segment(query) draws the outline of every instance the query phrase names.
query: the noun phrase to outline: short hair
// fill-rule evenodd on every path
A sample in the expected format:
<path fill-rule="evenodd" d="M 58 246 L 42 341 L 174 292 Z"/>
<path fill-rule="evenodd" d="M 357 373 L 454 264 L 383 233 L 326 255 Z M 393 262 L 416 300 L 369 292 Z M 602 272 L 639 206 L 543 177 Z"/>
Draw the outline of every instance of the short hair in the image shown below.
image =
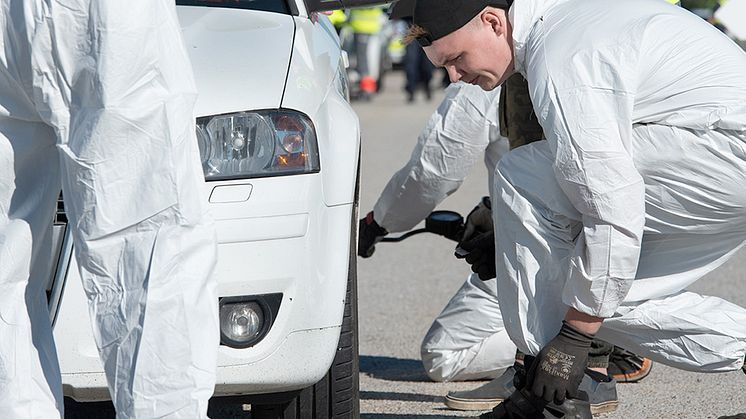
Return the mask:
<path fill-rule="evenodd" d="M 414 41 L 418 38 L 427 34 L 427 30 L 420 26 L 413 23 L 409 28 L 402 40 L 402 42 L 405 46 Z"/>

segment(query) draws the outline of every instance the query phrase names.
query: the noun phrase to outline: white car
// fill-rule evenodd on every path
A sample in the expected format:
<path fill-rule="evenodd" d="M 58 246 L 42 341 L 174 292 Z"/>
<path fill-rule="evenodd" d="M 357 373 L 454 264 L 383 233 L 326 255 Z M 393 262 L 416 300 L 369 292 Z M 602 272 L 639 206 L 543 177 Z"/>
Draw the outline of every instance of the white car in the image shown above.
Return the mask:
<path fill-rule="evenodd" d="M 218 230 L 219 256 L 215 274 L 219 282 L 221 338 L 216 396 L 251 405 L 252 417 L 353 418 L 359 416 L 358 391 L 357 310 L 355 258 L 360 137 L 358 119 L 348 102 L 345 61 L 336 32 L 328 20 L 309 11 L 340 6 L 302 0 L 177 0 L 177 10 L 199 90 L 196 127 L 206 182 L 204 197 L 208 202 Z M 85 299 L 61 203 L 55 228 L 57 269 L 50 274 L 49 304 L 61 369 L 68 416 L 87 416 L 81 412 L 110 398 L 101 362 L 92 335 Z"/>

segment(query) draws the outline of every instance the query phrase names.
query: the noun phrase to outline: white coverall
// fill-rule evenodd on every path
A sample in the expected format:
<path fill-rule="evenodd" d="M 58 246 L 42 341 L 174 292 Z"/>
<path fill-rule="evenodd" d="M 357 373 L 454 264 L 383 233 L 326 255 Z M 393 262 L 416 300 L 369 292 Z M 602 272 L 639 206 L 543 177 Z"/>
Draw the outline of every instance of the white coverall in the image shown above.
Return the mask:
<path fill-rule="evenodd" d="M 534 109 L 549 141 L 536 142 L 512 151 L 499 162 L 493 191 L 499 303 L 508 333 L 521 351 L 534 354 L 557 334 L 568 306 L 594 316 L 607 317 L 597 337 L 657 361 L 683 369 L 715 372 L 741 368 L 746 350 L 746 310 L 719 298 L 699 296 L 683 289 L 723 263 L 744 245 L 746 230 L 746 54 L 720 32 L 686 10 L 665 3 L 646 0 L 522 0 L 514 3 L 508 15 L 512 23 L 516 69 L 527 78 Z"/>
<path fill-rule="evenodd" d="M 204 418 L 214 385 L 217 351 L 219 341 L 216 286 L 210 278 L 216 256 L 215 232 L 202 196 L 203 180 L 196 143 L 193 112 L 196 90 L 189 62 L 183 46 L 173 0 L 0 0 L 0 237 L 0 418 L 53 418 L 62 416 L 63 404 L 61 381 L 45 296 L 51 250 L 51 227 L 61 186 L 97 342 L 114 404 L 120 418 Z"/>
<path fill-rule="evenodd" d="M 385 187 L 374 208 L 376 222 L 390 232 L 399 232 L 411 229 L 420 222 L 441 202 L 459 187 L 475 163 L 482 155 L 487 167 L 491 184 L 496 163 L 508 150 L 508 140 L 499 135 L 498 114 L 499 88 L 485 93 L 480 87 L 462 83 L 454 83 L 448 87 L 443 101 L 429 119 L 407 164 L 395 174 Z M 493 378 L 514 362 L 516 347 L 510 341 L 501 320 L 494 280 L 481 281 L 476 274 L 471 274 L 434 322 L 421 343 L 421 356 L 426 372 L 434 381 L 443 381 Z"/>

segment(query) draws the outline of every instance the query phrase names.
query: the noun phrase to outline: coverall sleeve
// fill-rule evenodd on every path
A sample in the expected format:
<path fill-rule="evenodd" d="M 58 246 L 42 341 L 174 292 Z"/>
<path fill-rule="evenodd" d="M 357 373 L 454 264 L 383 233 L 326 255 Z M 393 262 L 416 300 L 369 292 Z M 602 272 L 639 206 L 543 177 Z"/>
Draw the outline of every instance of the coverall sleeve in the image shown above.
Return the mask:
<path fill-rule="evenodd" d="M 488 115 L 496 114 L 496 109 L 490 111 L 489 106 L 496 106 L 496 102 L 487 99 L 493 95 L 484 93 L 478 86 L 454 83 L 446 91 L 446 96 L 438 108 L 430 117 L 422 132 L 407 164 L 394 174 L 383 190 L 374 207 L 374 216 L 377 222 L 389 232 L 397 232 L 409 230 L 424 219 L 441 202 L 459 187 L 475 163 L 482 158 L 489 143 L 490 128 L 492 121 Z"/>
<path fill-rule="evenodd" d="M 595 54 L 583 65 L 583 57 L 576 57 L 581 63 L 574 75 L 557 74 L 561 81 L 548 76 L 544 117 L 547 136 L 555 152 L 554 171 L 558 183 L 582 217 L 582 230 L 576 239 L 562 298 L 564 303 L 582 312 L 599 317 L 610 317 L 623 301 L 636 275 L 645 218 L 645 189 L 642 177 L 634 165 L 632 154 L 632 115 L 634 99 L 634 89 L 625 77 L 634 71 L 625 63 L 621 64 L 610 54 L 604 57 Z"/>

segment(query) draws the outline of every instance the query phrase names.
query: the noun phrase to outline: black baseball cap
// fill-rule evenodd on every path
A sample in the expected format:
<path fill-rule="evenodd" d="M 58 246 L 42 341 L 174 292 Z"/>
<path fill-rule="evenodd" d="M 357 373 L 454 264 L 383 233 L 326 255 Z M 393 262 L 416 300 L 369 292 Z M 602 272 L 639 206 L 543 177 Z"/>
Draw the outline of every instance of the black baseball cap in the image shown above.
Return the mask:
<path fill-rule="evenodd" d="M 401 19 L 412 18 L 415 4 L 415 0 L 397 0 L 391 7 L 389 14 L 389 19 Z"/>
<path fill-rule="evenodd" d="M 427 33 L 417 38 L 421 46 L 429 46 L 432 42 L 449 34 L 459 29 L 465 25 L 486 7 L 490 6 L 508 10 L 512 4 L 514 0 L 409 0 L 414 2 L 413 13 L 413 23 L 424 29 Z"/>

